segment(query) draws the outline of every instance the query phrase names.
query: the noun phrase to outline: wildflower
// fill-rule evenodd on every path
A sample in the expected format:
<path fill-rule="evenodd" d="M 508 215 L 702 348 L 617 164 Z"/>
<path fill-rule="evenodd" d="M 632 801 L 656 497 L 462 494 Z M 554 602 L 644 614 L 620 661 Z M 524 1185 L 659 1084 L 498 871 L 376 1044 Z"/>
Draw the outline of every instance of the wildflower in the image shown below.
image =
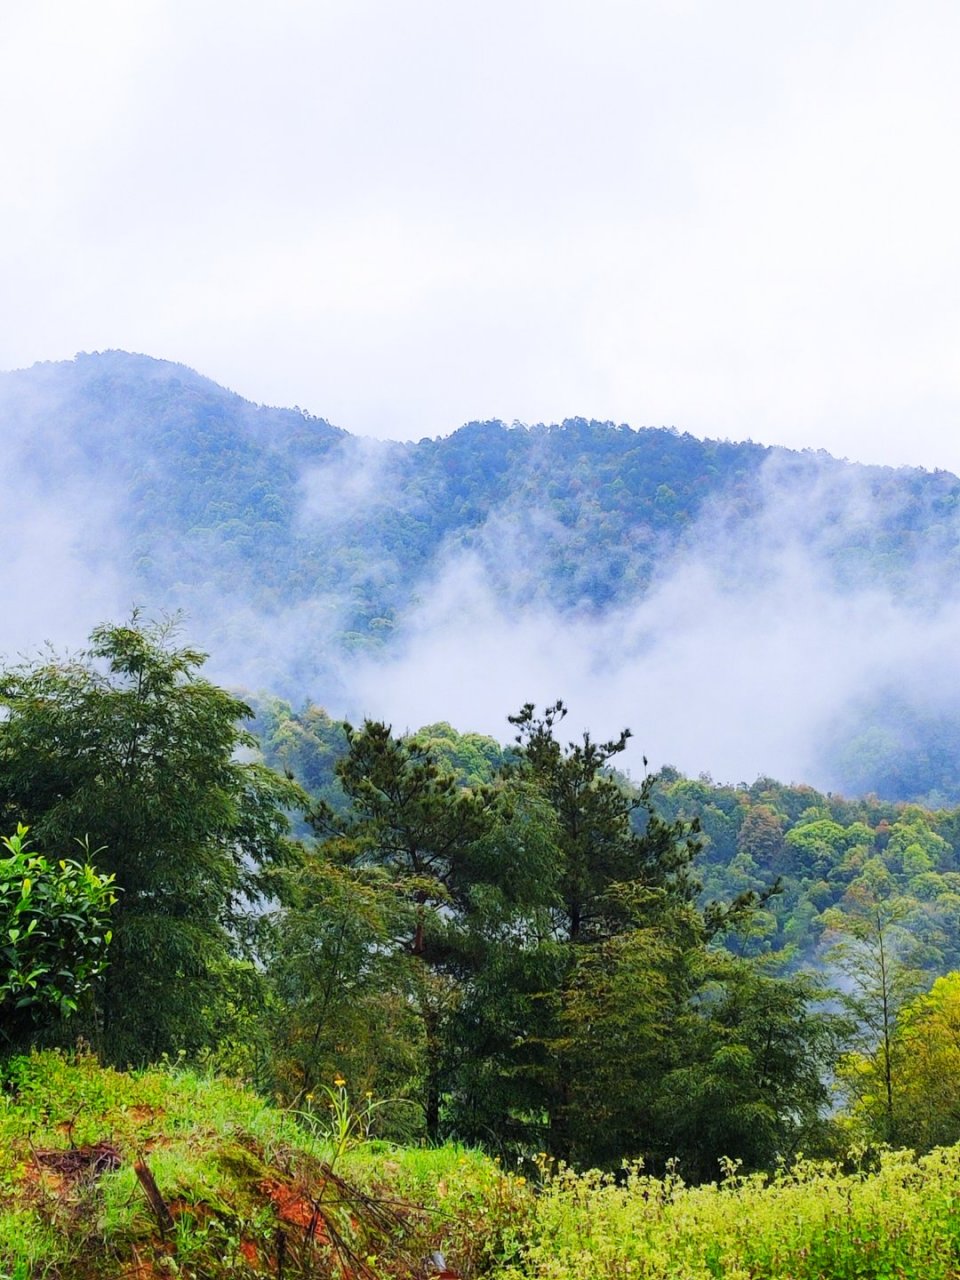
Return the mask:
<path fill-rule="evenodd" d="M 515 1179 L 517 1186 L 521 1186 L 525 1185 L 526 1181 L 525 1177 L 520 1176 Z"/>
<path fill-rule="evenodd" d="M 345 1079 L 338 1072 L 333 1081 L 335 1087 L 340 1088 L 344 1087 L 346 1083 Z"/>

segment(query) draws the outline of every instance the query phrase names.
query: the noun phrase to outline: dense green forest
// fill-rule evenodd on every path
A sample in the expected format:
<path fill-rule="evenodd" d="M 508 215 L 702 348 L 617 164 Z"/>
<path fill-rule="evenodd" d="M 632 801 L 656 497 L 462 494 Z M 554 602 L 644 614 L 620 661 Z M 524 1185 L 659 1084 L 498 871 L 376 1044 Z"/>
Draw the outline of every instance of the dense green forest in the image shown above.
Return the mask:
<path fill-rule="evenodd" d="M 355 727 L 272 699 L 246 729 L 251 708 L 202 676 L 203 654 L 179 644 L 174 627 L 133 620 L 96 629 L 85 653 L 62 661 L 48 654 L 0 674 L 0 821 L 9 832 L 1 889 L 7 923 L 2 1031 L 8 1051 L 85 1037 L 109 1063 L 138 1066 L 180 1053 L 241 1073 L 273 1096 L 296 1102 L 341 1075 L 359 1089 L 406 1101 L 392 1119 L 394 1137 L 467 1140 L 516 1161 L 539 1151 L 582 1168 L 639 1159 L 657 1173 L 675 1161 L 691 1181 L 715 1178 L 725 1158 L 762 1170 L 800 1149 L 838 1153 L 854 1141 L 931 1144 L 959 1137 L 951 1091 L 934 1107 L 928 1074 L 956 1079 L 950 1056 L 959 1003 L 957 813 L 871 800 L 853 802 L 765 779 L 740 789 L 663 772 L 634 783 L 615 769 L 628 739 L 564 738 L 565 706 L 517 708 L 504 744 L 439 723 L 407 737 L 374 720 Z"/>
<path fill-rule="evenodd" d="M 345 644 L 380 643 L 385 629 L 401 615 L 432 565 L 452 545 L 473 547 L 498 570 L 492 515 L 509 521 L 531 559 L 526 578 L 502 577 L 499 588 L 516 599 L 530 591 L 564 607 L 602 609 L 643 592 L 714 500 L 723 498 L 723 522 L 746 529 L 767 498 L 763 463 L 777 459 L 779 481 L 801 495 L 789 518 L 802 521 L 803 498 L 824 490 L 835 506 L 831 520 L 809 511 L 806 533 L 827 551 L 834 577 L 843 584 L 882 583 L 924 593 L 955 580 L 960 544 L 956 520 L 960 481 L 948 472 L 854 466 L 820 453 L 797 453 L 756 444 L 697 439 L 672 429 L 631 427 L 577 418 L 555 426 L 472 422 L 447 437 L 410 443 L 364 442 L 300 410 L 257 407 L 184 367 L 115 351 L 1 376 L 0 408 L 9 440 L 31 474 L 46 485 L 96 472 L 113 497 L 124 529 L 123 559 L 143 594 L 153 599 L 156 588 L 209 586 L 199 574 L 236 586 L 235 574 L 264 605 L 311 599 L 319 591 L 345 606 L 340 637 Z M 918 581 L 914 572 L 921 548 L 925 562 L 937 564 L 934 580 Z M 856 511 L 840 510 L 855 491 L 860 495 Z"/>
<path fill-rule="evenodd" d="M 61 657 L 50 649 L 0 672 L 0 964 L 0 1267 L 22 1280 L 47 1274 L 237 1276 L 567 1277 L 594 1272 L 711 1276 L 950 1274 L 960 1241 L 956 1212 L 960 1014 L 958 811 L 831 795 L 765 778 L 735 787 L 664 770 L 635 781 L 617 769 L 631 732 L 606 740 L 565 732 L 566 706 L 526 704 L 506 716 L 503 742 L 438 723 L 402 736 L 378 720 L 354 725 L 269 697 L 253 708 L 203 675 L 205 654 L 183 644 L 176 624 L 132 618 L 96 628 L 83 652 Z"/>
<path fill-rule="evenodd" d="M 473 422 L 444 438 L 402 443 L 358 439 L 303 410 L 258 407 L 180 365 L 111 351 L 0 376 L 0 407 L 9 476 L 21 498 L 9 589 L 15 598 L 50 561 L 50 537 L 61 536 L 77 591 L 103 603 L 86 625 L 144 600 L 152 609 L 183 610 L 227 682 L 356 714 L 372 709 L 352 686 L 354 662 L 388 660 L 416 643 L 420 611 L 447 567 L 468 564 L 505 618 L 548 617 L 551 627 L 615 619 L 603 642 L 609 648 L 619 614 L 657 596 L 681 566 L 700 565 L 720 594 L 711 604 L 749 613 L 761 635 L 823 615 L 817 635 L 800 634 L 793 650 L 843 644 L 848 623 L 885 601 L 868 633 L 876 647 L 827 694 L 815 729 L 817 778 L 844 792 L 937 805 L 960 802 L 960 708 L 947 676 L 960 560 L 959 481 L 951 473 L 854 465 L 817 453 L 690 437 L 673 429 L 631 427 L 577 418 L 552 426 Z M 638 660 L 659 634 L 655 617 L 630 635 Z M 774 716 L 776 700 L 757 685 L 751 715 Z M 678 589 L 695 596 L 702 585 L 695 576 Z M 704 625 L 701 663 L 709 653 L 710 628 Z M 803 592 L 812 579 L 820 595 L 811 600 Z M 703 765 L 720 773 L 722 756 Z M 64 620 L 54 613 L 53 640 Z M 829 670 L 805 678 L 830 681 Z"/>
<path fill-rule="evenodd" d="M 662 820 L 697 824 L 696 870 L 701 901 L 729 901 L 746 892 L 769 897 L 749 917 L 747 928 L 730 945 L 748 955 L 773 954 L 788 968 L 820 965 L 832 940 L 837 913 L 849 912 L 862 900 L 879 895 L 892 904 L 917 943 L 918 966 L 935 974 L 960 965 L 960 821 L 955 809 L 932 810 L 916 804 L 882 801 L 873 796 L 853 800 L 765 777 L 735 786 L 716 783 L 707 776 L 691 780 L 668 767 L 659 772 L 649 786 L 649 804 Z M 315 797 L 338 810 L 347 804 L 336 767 L 348 750 L 344 726 L 311 704 L 297 711 L 279 699 L 261 703 L 254 725 L 269 764 L 293 771 Z M 512 760 L 512 748 L 483 735 L 459 733 L 446 723 L 421 728 L 415 735 L 464 786 L 488 783 Z"/>

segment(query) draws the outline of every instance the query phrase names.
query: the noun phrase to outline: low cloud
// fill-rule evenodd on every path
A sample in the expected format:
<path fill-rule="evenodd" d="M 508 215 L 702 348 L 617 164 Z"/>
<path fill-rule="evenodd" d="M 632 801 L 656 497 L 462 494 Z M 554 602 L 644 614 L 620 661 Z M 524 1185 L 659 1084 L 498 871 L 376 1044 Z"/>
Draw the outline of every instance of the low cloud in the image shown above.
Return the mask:
<path fill-rule="evenodd" d="M 345 436 L 338 444 L 336 451 L 324 462 L 305 468 L 300 479 L 301 502 L 298 512 L 298 524 L 305 529 L 331 531 L 395 502 L 398 496 L 389 484 L 390 474 L 395 458 L 395 449 L 388 444 L 366 437 Z"/>
<path fill-rule="evenodd" d="M 645 754 L 654 768 L 669 762 L 692 775 L 707 771 L 721 781 L 751 780 L 763 774 L 830 787 L 836 744 L 829 738 L 842 713 L 893 686 L 919 707 L 950 689 L 960 633 L 960 600 L 920 588 L 930 568 L 914 559 L 910 567 L 912 594 L 869 580 L 854 585 L 838 567 L 837 548 L 879 536 L 869 487 L 878 479 L 814 458 L 793 460 L 775 456 L 762 476 L 759 505 L 746 515 L 721 502 L 709 508 L 643 600 L 604 613 L 565 613 L 499 590 L 502 565 L 493 571 L 480 553 L 451 552 L 390 654 L 358 664 L 349 674 L 350 710 L 388 719 L 401 729 L 440 719 L 505 738 L 506 716 L 528 700 L 542 705 L 560 697 L 572 708 L 567 724 L 572 736 L 585 727 L 603 738 L 628 725 L 634 730 L 627 765 L 639 776 Z"/>
<path fill-rule="evenodd" d="M 92 533 L 95 525 L 102 531 L 111 527 L 112 508 L 106 499 L 80 484 L 67 487 L 55 500 L 21 484 L 9 483 L 10 473 L 0 495 L 0 522 L 5 530 L 4 552 L 0 562 L 0 598 L 3 602 L 3 622 L 0 631 L 0 652 L 8 661 L 35 653 L 38 645 L 48 640 L 63 648 L 74 649 L 83 645 L 93 627 L 106 619 L 128 614 L 133 603 L 110 556 L 98 553 L 93 547 L 106 548 L 108 542 Z"/>
<path fill-rule="evenodd" d="M 136 602 L 148 615 L 183 607 L 185 640 L 210 651 L 209 675 L 232 688 L 276 692 L 298 705 L 308 698 L 353 721 L 370 714 L 403 730 L 441 719 L 506 740 L 512 734 L 505 718 L 525 703 L 567 702 L 571 738 L 585 728 L 602 738 L 633 729 L 628 764 L 634 775 L 666 763 L 733 782 L 765 775 L 842 789 L 837 752 L 892 691 L 911 714 L 960 716 L 954 673 L 960 638 L 960 541 L 949 476 L 911 486 L 910 477 L 876 468 L 851 468 L 822 455 L 773 452 L 759 476 L 744 475 L 727 496 L 708 504 L 675 546 L 643 529 L 616 551 L 626 581 L 646 582 L 646 565 L 655 565 L 646 593 L 602 610 L 589 591 L 595 579 L 607 583 L 609 548 L 583 546 L 586 525 L 562 523 L 535 485 L 517 485 L 478 529 L 465 522 L 414 583 L 400 520 L 395 552 L 368 562 L 366 526 L 399 507 L 403 519 L 426 515 L 424 495 L 404 489 L 404 446 L 344 438 L 322 464 L 303 472 L 296 528 L 324 548 L 300 588 L 305 598 L 290 604 L 281 562 L 273 579 L 256 581 L 242 539 L 235 547 L 210 527 L 151 546 L 153 598 L 137 587 L 123 515 L 128 495 L 109 491 L 99 452 L 134 447 L 134 427 L 119 419 L 87 433 L 53 366 L 0 385 L 7 468 L 0 508 L 6 534 L 0 581 L 4 605 L 0 649 L 9 661 L 50 641 L 59 649 L 77 648 L 100 621 L 125 617 Z M 373 619 L 363 612 L 371 597 L 391 616 Z M 553 588 L 565 568 L 563 604 Z"/>

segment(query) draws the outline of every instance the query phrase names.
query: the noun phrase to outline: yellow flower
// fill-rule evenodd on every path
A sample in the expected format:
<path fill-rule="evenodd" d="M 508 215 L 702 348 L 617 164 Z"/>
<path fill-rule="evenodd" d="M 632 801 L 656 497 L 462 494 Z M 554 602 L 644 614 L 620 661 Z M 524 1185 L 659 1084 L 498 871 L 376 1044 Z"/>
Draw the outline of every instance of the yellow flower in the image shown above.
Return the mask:
<path fill-rule="evenodd" d="M 314 1093 L 306 1093 L 306 1101 L 311 1103 L 314 1099 Z"/>
<path fill-rule="evenodd" d="M 525 1177 L 521 1176 L 516 1178 L 516 1185 L 520 1186 L 525 1185 L 526 1181 Z"/>
<path fill-rule="evenodd" d="M 340 1088 L 344 1087 L 346 1083 L 345 1079 L 338 1073 L 334 1079 L 334 1083 L 335 1087 Z"/>

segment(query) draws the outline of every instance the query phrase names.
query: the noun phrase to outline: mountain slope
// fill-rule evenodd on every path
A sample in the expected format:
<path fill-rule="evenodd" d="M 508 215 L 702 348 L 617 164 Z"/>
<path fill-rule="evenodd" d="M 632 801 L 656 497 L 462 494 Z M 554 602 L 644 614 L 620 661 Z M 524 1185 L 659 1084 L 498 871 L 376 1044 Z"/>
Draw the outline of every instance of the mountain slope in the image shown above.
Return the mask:
<path fill-rule="evenodd" d="M 405 444 L 360 440 L 300 410 L 258 407 L 181 365 L 109 351 L 0 376 L 0 431 L 6 447 L 8 554 L 21 570 L 6 592 L 18 607 L 26 585 L 68 558 L 77 595 L 102 609 L 140 601 L 149 610 L 185 608 L 193 631 L 242 682 L 350 707 L 353 662 L 409 651 L 450 579 L 460 586 L 452 608 L 463 615 L 473 582 L 503 619 L 547 618 L 552 628 L 599 626 L 592 666 L 617 659 L 618 635 L 640 657 L 667 643 L 667 622 L 649 609 L 673 590 L 689 596 L 687 627 L 709 633 L 725 613 L 748 612 L 758 629 L 781 626 L 806 588 L 831 608 L 843 600 L 859 611 L 881 598 L 918 628 L 960 601 L 960 481 L 949 473 L 852 465 L 826 456 L 577 419 L 546 427 L 473 422 L 448 437 Z M 876 723 L 878 696 L 888 697 L 892 679 L 908 705 L 911 742 L 938 716 L 951 742 L 958 709 L 901 686 L 893 656 L 866 680 L 837 693 L 832 733 L 842 737 L 835 758 Z M 865 773 L 859 757 L 832 771 L 867 786 L 890 765 Z"/>

